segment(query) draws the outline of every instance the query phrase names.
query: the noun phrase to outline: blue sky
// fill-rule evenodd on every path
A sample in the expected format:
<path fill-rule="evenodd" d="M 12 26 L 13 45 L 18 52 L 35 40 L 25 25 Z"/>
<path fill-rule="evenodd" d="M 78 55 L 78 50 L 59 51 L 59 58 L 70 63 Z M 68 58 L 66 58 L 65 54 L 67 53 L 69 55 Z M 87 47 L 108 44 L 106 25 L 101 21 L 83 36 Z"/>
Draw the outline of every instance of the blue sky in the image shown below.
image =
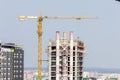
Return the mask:
<path fill-rule="evenodd" d="M 120 31 L 120 3 L 115 1 L 116 0 L 58 0 L 11 0 L 13 1 L 5 0 L 0 0 L 0 39 L 4 42 L 11 42 L 15 43 L 19 45 L 22 45 L 25 52 L 25 67 L 37 67 L 37 20 L 29 20 L 22 22 L 18 20 L 18 16 L 23 15 L 28 15 L 39 16 L 40 14 L 40 10 L 42 7 L 43 15 L 44 16 L 94 16 L 98 16 L 99 18 L 100 19 L 92 20 L 83 20 L 79 21 L 73 20 L 44 20 L 43 23 L 43 58 L 46 58 L 45 48 L 47 47 L 49 40 L 54 40 L 56 31 L 60 31 L 62 36 L 63 31 L 69 33 L 70 31 L 74 31 L 75 37 L 73 38 L 77 38 L 77 36 L 79 36 L 81 40 L 85 43 L 85 45 L 87 52 L 85 55 L 84 62 L 84 66 L 87 67 L 92 67 L 113 68 L 120 68 L 120 62 L 119 64 L 120 58 L 120 35 L 119 37 Z"/>

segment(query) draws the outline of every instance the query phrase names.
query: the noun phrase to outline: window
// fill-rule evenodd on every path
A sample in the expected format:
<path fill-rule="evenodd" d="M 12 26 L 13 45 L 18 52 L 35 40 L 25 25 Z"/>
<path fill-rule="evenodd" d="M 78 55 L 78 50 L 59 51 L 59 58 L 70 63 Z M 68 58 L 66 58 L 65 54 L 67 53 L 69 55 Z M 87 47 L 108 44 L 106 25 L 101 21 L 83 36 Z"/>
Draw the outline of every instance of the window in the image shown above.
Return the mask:
<path fill-rule="evenodd" d="M 75 61 L 75 57 L 73 57 L 73 61 Z"/>
<path fill-rule="evenodd" d="M 75 76 L 75 72 L 73 72 L 73 76 Z"/>
<path fill-rule="evenodd" d="M 68 57 L 68 61 L 70 61 L 70 57 Z"/>
<path fill-rule="evenodd" d="M 75 66 L 75 62 L 73 62 L 73 66 Z"/>
<path fill-rule="evenodd" d="M 68 66 L 70 66 L 70 62 L 68 62 Z"/>

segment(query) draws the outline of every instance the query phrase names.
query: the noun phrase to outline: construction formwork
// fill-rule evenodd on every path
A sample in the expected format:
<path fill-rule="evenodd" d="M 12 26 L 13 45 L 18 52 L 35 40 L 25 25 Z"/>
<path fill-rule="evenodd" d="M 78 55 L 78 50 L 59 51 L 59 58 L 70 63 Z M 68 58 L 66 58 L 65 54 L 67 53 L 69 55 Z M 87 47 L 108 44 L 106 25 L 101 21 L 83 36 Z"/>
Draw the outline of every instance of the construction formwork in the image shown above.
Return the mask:
<path fill-rule="evenodd" d="M 74 37 L 73 32 L 70 32 L 70 36 L 69 34 L 70 38 L 68 40 L 67 35 L 66 31 L 65 33 L 64 31 L 63 36 L 62 40 L 60 37 L 60 33 L 58 30 L 56 33 L 56 40 L 52 40 L 49 42 L 48 49 L 48 56 L 49 60 L 48 58 L 49 64 L 49 80 L 82 80 L 83 68 L 83 55 L 85 51 L 84 50 L 84 43 L 78 39 L 79 40 L 74 40 L 73 35 Z"/>

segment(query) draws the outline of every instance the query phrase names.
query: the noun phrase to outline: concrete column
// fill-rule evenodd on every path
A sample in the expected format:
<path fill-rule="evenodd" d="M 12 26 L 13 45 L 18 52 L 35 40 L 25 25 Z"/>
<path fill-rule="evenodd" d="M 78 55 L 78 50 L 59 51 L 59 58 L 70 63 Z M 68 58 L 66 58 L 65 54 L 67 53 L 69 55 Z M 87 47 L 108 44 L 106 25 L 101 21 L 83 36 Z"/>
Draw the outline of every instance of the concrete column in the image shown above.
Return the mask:
<path fill-rule="evenodd" d="M 67 80 L 67 67 L 66 69 L 67 63 L 67 58 L 66 54 L 67 56 L 66 46 L 64 46 L 64 47 L 63 51 L 64 49 L 63 54 L 65 54 L 65 56 L 63 56 L 63 80 Z M 66 45 L 68 43 L 66 41 L 67 37 L 67 33 L 65 32 L 63 32 L 63 40 L 64 40 L 63 44 Z"/>
<path fill-rule="evenodd" d="M 70 32 L 70 80 L 73 80 L 73 32 Z"/>
<path fill-rule="evenodd" d="M 66 66 L 67 62 L 66 64 L 67 59 L 66 61 L 66 56 L 63 56 L 63 72 L 62 70 L 63 74 L 63 80 L 67 80 L 67 76 L 66 71 L 67 73 Z"/>
<path fill-rule="evenodd" d="M 75 80 L 77 80 L 77 43 L 76 41 L 75 50 Z"/>
<path fill-rule="evenodd" d="M 63 34 L 63 39 L 66 40 L 67 38 L 67 33 L 65 31 Z"/>
<path fill-rule="evenodd" d="M 60 52 L 59 48 L 60 40 L 60 34 L 58 30 L 56 33 L 56 80 L 59 80 L 59 58 Z"/>
<path fill-rule="evenodd" d="M 49 80 L 51 80 L 51 42 L 49 42 L 49 50 L 48 54 L 49 58 L 49 74 L 48 72 L 49 76 Z"/>

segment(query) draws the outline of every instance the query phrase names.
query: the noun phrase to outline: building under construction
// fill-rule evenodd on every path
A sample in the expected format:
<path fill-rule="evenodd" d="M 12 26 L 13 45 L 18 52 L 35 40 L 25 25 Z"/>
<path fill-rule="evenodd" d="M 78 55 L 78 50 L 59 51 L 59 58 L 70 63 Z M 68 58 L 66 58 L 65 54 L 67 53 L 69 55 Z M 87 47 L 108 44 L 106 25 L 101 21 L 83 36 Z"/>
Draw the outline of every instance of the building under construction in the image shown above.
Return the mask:
<path fill-rule="evenodd" d="M 49 58 L 48 56 L 49 60 L 48 58 L 49 64 L 49 80 L 82 80 L 83 68 L 83 56 L 85 51 L 84 50 L 84 43 L 78 39 L 74 40 L 73 35 L 74 37 L 73 32 L 70 32 L 69 38 L 70 37 L 68 40 L 66 32 L 63 33 L 63 37 L 61 40 L 60 33 L 58 30 L 56 33 L 56 40 L 50 41 L 48 47 L 48 54 Z"/>
<path fill-rule="evenodd" d="M 0 41 L 0 80 L 23 80 L 24 78 L 24 53 L 23 49 L 19 46 L 14 44 L 15 43 L 1 43 Z"/>

